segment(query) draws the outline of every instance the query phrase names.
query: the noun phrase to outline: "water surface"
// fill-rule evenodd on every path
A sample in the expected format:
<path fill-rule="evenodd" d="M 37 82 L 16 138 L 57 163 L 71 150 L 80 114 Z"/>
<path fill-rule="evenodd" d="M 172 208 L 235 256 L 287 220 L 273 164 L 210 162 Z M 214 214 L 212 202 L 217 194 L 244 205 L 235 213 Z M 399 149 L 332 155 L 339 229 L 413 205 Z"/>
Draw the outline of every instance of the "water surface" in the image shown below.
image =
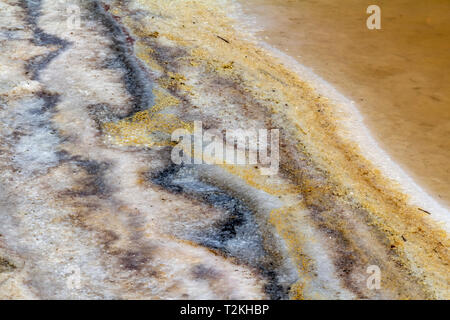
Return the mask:
<path fill-rule="evenodd" d="M 417 181 L 435 198 L 448 206 L 450 202 L 450 161 L 450 58 L 450 2 L 445 0 L 423 1 L 376 1 L 381 9 L 381 30 L 368 30 L 366 26 L 366 9 L 372 2 L 353 0 L 334 1 L 326 0 L 247 0 L 241 2 L 245 12 L 256 17 L 258 26 L 265 30 L 258 33 L 265 41 L 293 57 L 330 83 L 355 102 L 362 113 L 369 128 L 385 150 Z"/>

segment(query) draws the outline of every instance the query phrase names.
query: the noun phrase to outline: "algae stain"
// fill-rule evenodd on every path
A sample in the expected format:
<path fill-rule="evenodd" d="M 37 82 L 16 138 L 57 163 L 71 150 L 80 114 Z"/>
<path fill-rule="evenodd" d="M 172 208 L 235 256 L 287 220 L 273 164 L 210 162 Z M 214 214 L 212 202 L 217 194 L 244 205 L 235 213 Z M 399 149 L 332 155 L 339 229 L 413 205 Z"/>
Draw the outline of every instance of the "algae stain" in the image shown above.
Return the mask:
<path fill-rule="evenodd" d="M 8 260 L 4 258 L 0 257 L 0 273 L 6 272 L 10 272 L 16 269 L 17 268 L 13 263 Z"/>
<path fill-rule="evenodd" d="M 169 146 L 173 145 L 171 138 L 171 133 L 177 129 L 182 128 L 192 132 L 192 125 L 179 119 L 179 118 L 171 114 L 154 114 L 148 110 L 137 112 L 137 113 L 130 117 L 116 122 L 112 122 L 103 124 L 103 131 L 109 141 L 114 144 L 126 146 L 140 146 L 144 147 L 165 146 Z"/>

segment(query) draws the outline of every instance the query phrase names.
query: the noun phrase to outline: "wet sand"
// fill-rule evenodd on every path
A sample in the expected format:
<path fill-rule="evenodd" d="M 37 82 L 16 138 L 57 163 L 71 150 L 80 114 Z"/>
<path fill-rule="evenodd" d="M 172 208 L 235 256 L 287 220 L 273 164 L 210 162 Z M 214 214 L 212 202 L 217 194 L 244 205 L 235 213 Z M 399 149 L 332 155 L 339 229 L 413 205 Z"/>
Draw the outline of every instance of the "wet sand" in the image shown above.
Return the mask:
<path fill-rule="evenodd" d="M 257 27 L 264 30 L 256 33 L 261 39 L 294 58 L 330 83 L 347 97 L 355 102 L 372 134 L 397 163 L 435 198 L 448 207 L 450 203 L 450 65 L 450 3 L 446 1 L 423 2 L 419 1 L 378 1 L 382 17 L 380 30 L 367 30 L 366 25 L 366 13 L 367 3 L 356 0 L 335 1 L 323 0 L 312 1 L 290 0 L 246 0 L 241 2 L 245 13 L 256 18 Z"/>

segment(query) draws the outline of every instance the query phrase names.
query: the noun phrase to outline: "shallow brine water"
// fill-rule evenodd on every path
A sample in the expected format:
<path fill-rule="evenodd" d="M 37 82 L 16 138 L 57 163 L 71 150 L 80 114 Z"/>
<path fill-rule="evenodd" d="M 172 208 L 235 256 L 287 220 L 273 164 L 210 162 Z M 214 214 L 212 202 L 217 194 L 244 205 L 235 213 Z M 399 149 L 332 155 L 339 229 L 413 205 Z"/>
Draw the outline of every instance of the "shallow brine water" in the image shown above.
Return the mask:
<path fill-rule="evenodd" d="M 376 1 L 381 10 L 381 30 L 369 30 L 366 26 L 366 8 L 372 3 L 355 0 L 336 1 L 330 0 L 246 0 L 240 1 L 246 14 L 256 19 L 259 37 L 311 69 L 356 103 L 372 133 L 381 144 L 406 171 L 438 200 L 448 206 L 450 202 L 450 105 L 450 1 Z"/>

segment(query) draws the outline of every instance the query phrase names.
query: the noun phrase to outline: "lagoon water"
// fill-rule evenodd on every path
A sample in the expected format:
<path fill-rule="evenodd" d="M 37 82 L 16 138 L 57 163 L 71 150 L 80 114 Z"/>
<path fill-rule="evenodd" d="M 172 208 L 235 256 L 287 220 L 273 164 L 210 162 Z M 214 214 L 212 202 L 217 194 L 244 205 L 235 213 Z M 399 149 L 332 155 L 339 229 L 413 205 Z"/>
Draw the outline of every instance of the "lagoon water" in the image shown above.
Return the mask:
<path fill-rule="evenodd" d="M 259 38 L 294 58 L 331 84 L 346 96 L 354 101 L 364 117 L 364 121 L 383 148 L 420 184 L 435 198 L 448 207 L 450 203 L 450 58 L 450 2 L 445 0 L 425 1 L 378 1 L 381 11 L 381 30 L 369 30 L 366 25 L 368 3 L 355 0 L 334 1 L 326 0 L 246 0 L 241 2 L 245 14 L 256 19 Z"/>

